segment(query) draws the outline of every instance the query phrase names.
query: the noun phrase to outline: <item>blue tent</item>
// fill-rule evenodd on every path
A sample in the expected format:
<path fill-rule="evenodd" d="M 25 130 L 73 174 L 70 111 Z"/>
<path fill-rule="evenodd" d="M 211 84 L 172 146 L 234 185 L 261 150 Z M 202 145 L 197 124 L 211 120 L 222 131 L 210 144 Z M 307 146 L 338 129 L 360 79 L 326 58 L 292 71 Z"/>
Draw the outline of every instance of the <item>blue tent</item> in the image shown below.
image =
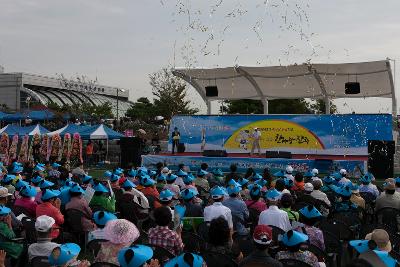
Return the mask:
<path fill-rule="evenodd" d="M 0 120 L 2 120 L 8 115 L 10 114 L 3 112 L 0 111 Z"/>
<path fill-rule="evenodd" d="M 5 115 L 7 116 L 4 116 L 3 120 L 6 121 L 18 121 L 22 120 L 26 118 L 26 114 L 25 116 L 24 114 L 20 112 L 16 112 L 16 113 Z"/>
<path fill-rule="evenodd" d="M 120 133 L 115 131 L 108 127 L 103 124 L 92 126 L 90 128 L 80 133 L 82 139 L 87 139 L 96 140 L 105 139 L 110 140 L 119 139 L 124 136 Z"/>
<path fill-rule="evenodd" d="M 0 134 L 5 133 L 6 133 L 10 136 L 12 136 L 16 134 L 20 134 L 19 133 L 21 127 L 17 125 L 9 124 L 4 127 L 0 129 Z"/>
<path fill-rule="evenodd" d="M 30 136 L 34 136 L 32 135 L 38 134 L 40 135 L 49 133 L 50 131 L 39 124 L 35 125 L 29 126 L 24 127 L 21 127 L 21 129 L 19 133 L 19 135 L 23 135 L 27 134 Z"/>
<path fill-rule="evenodd" d="M 58 133 L 60 136 L 64 136 L 67 132 L 68 133 L 72 135 L 75 133 L 80 133 L 90 128 L 92 126 L 84 126 L 73 124 L 67 124 L 67 125 L 55 131 L 49 133 L 48 135 L 52 136 L 53 135 Z"/>
<path fill-rule="evenodd" d="M 36 111 L 32 111 L 27 114 L 27 117 L 33 120 L 44 120 L 53 119 L 54 117 L 54 113 L 48 110 L 40 110 Z"/>

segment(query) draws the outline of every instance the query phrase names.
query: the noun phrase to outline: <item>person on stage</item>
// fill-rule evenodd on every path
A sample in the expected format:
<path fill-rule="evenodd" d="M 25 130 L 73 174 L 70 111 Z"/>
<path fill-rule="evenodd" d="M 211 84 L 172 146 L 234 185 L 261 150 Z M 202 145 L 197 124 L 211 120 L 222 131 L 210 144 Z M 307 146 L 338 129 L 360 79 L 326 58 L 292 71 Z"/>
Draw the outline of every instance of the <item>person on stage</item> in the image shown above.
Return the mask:
<path fill-rule="evenodd" d="M 178 147 L 180 140 L 180 132 L 179 132 L 177 127 L 175 127 L 173 132 L 172 133 L 171 138 L 172 136 L 172 154 L 176 153 L 175 152 L 175 146 L 178 151 Z"/>
<path fill-rule="evenodd" d="M 261 132 L 256 126 L 254 129 L 254 132 L 252 134 L 253 142 L 251 151 L 250 155 L 252 156 L 256 147 L 258 150 L 258 154 L 260 155 L 261 153 L 260 148 Z"/>

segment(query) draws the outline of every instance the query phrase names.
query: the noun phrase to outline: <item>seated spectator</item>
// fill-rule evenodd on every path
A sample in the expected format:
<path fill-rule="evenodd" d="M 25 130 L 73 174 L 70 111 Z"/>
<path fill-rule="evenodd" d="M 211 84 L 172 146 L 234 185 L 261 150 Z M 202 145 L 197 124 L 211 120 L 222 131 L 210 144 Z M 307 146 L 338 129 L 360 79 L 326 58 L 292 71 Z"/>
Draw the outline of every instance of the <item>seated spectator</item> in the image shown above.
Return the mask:
<path fill-rule="evenodd" d="M 206 175 L 208 175 L 208 172 L 202 169 L 200 169 L 197 173 L 197 178 L 193 179 L 195 180 L 193 181 L 195 186 L 199 186 L 208 192 L 209 192 L 210 188 L 209 184 L 206 178 Z M 201 196 L 202 197 L 208 197 L 208 194 L 204 194 L 202 191 Z"/>
<path fill-rule="evenodd" d="M 294 178 L 294 184 L 292 188 L 293 191 L 303 191 L 304 189 L 304 184 L 305 186 L 304 179 L 304 178 L 302 174 L 300 173 L 296 173 L 295 177 Z"/>
<path fill-rule="evenodd" d="M 122 187 L 124 191 L 120 200 L 122 203 L 126 203 L 133 202 L 140 206 L 140 207 L 144 209 L 148 209 L 150 208 L 148 200 L 144 194 L 136 189 L 136 185 L 128 179 L 120 186 Z"/>
<path fill-rule="evenodd" d="M 243 200 L 239 199 L 239 194 L 241 190 L 241 185 L 236 182 L 232 179 L 228 184 L 227 190 L 229 197 L 223 200 L 222 204 L 227 207 L 231 210 L 232 217 L 235 218 L 234 228 L 238 235 L 246 235 L 250 232 L 246 228 L 245 224 L 249 217 L 249 212 L 246 205 Z"/>
<path fill-rule="evenodd" d="M 300 216 L 300 222 L 303 224 L 296 228 L 296 231 L 301 232 L 302 232 L 307 235 L 311 244 L 314 245 L 323 251 L 325 250 L 324 238 L 323 233 L 319 228 L 313 226 L 322 218 L 322 214 L 313 206 L 309 205 L 299 210 Z"/>
<path fill-rule="evenodd" d="M 237 172 L 237 165 L 235 164 L 231 164 L 230 167 L 230 173 L 227 174 L 225 178 L 225 184 L 227 184 L 230 180 L 235 179 L 233 180 L 238 181 L 241 177 Z"/>
<path fill-rule="evenodd" d="M 81 250 L 81 249 L 78 244 L 72 243 L 65 243 L 53 249 L 50 255 L 49 256 L 49 262 L 51 266 L 65 266 L 63 267 L 70 266 L 87 267 L 91 265 L 90 264 L 87 260 L 79 261 L 78 262 L 77 258 Z"/>
<path fill-rule="evenodd" d="M 185 166 L 182 164 L 181 163 L 178 167 L 178 172 L 176 172 L 177 178 L 175 182 L 175 184 L 179 186 L 181 189 L 184 188 L 185 185 L 183 181 L 183 178 L 187 176 L 189 174 L 184 170 Z"/>
<path fill-rule="evenodd" d="M 105 211 L 98 211 L 93 214 L 93 219 L 97 227 L 98 228 L 88 233 L 88 242 L 95 239 L 102 240 L 100 239 L 104 240 L 106 239 L 105 235 L 104 228 L 108 221 L 119 219 L 113 214 Z"/>
<path fill-rule="evenodd" d="M 195 187 L 194 180 L 195 180 L 194 176 L 190 173 L 187 174 L 189 175 L 184 176 L 183 179 L 184 187 L 183 185 L 182 189 L 192 189 L 197 191 L 197 188 Z"/>
<path fill-rule="evenodd" d="M 203 210 L 202 206 L 197 203 L 196 203 L 195 199 L 198 193 L 195 190 L 191 189 L 183 189 L 180 195 L 183 200 L 183 203 L 186 209 L 184 217 L 203 217 Z"/>
<path fill-rule="evenodd" d="M 225 194 L 225 189 L 221 187 L 217 186 L 212 189 L 211 188 L 210 194 L 214 202 L 212 205 L 205 207 L 204 212 L 204 221 L 207 222 L 211 222 L 212 220 L 221 216 L 227 221 L 230 229 L 231 229 L 231 233 L 233 233 L 233 224 L 231 210 L 227 207 L 222 204 Z"/>
<path fill-rule="evenodd" d="M 70 189 L 70 193 L 71 199 L 66 205 L 65 208 L 66 210 L 73 209 L 81 211 L 84 216 L 82 216 L 81 220 L 82 230 L 86 232 L 92 231 L 95 227 L 95 226 L 91 219 L 93 215 L 92 211 L 83 195 L 85 192 L 78 184 L 74 184 Z"/>
<path fill-rule="evenodd" d="M 124 219 L 118 219 L 114 220 L 109 220 L 106 225 L 104 229 L 105 239 L 109 241 L 102 243 L 99 252 L 96 257 L 95 262 L 106 262 L 118 265 L 118 252 L 123 248 L 127 247 L 138 239 L 140 235 L 139 231 L 134 224 Z"/>
<path fill-rule="evenodd" d="M 174 193 L 167 189 L 160 192 L 160 203 L 163 207 L 167 207 L 170 210 L 174 227 L 173 228 L 173 229 L 177 229 L 181 222 L 180 214 L 170 207 L 173 207 L 173 201 Z"/>
<path fill-rule="evenodd" d="M 207 251 L 209 251 L 224 254 L 229 256 L 235 261 L 239 263 L 243 256 L 238 248 L 233 246 L 233 242 L 231 238 L 229 226 L 227 221 L 223 217 L 219 217 L 212 220 L 208 232 L 208 242 Z"/>
<path fill-rule="evenodd" d="M 283 267 L 282 263 L 281 263 L 270 256 L 268 252 L 268 249 L 272 242 L 272 230 L 270 226 L 264 225 L 257 225 L 254 230 L 253 236 L 254 250 L 251 254 L 242 260 L 239 265 L 240 267 L 248 265 L 255 266 L 255 264 L 259 264 L 263 266 L 274 267 Z"/>
<path fill-rule="evenodd" d="M 46 215 L 42 215 L 37 218 L 35 223 L 35 227 L 37 234 L 37 242 L 29 245 L 28 250 L 29 262 L 35 257 L 48 257 L 54 248 L 58 247 L 60 245 L 51 241 L 51 232 L 52 228 L 55 223 L 55 221 L 53 218 Z"/>
<path fill-rule="evenodd" d="M 359 259 L 365 260 L 367 262 L 372 265 L 370 266 L 379 267 L 396 266 L 398 265 L 395 259 L 393 259 L 387 251 L 382 251 L 378 249 L 377 244 L 374 240 L 351 240 L 348 244 L 352 247 L 359 253 Z"/>
<path fill-rule="evenodd" d="M 50 181 L 43 179 L 39 184 L 39 186 L 41 191 L 36 194 L 35 200 L 38 204 L 42 203 L 41 198 L 42 195 L 44 190 L 47 189 L 52 189 L 54 185 L 54 183 Z"/>
<path fill-rule="evenodd" d="M 95 191 L 94 195 L 91 200 L 89 205 L 92 209 L 94 205 L 95 206 L 99 206 L 106 211 L 111 212 L 115 212 L 115 205 L 116 201 L 114 197 L 109 196 L 109 191 L 103 184 L 99 183 L 93 187 Z"/>
<path fill-rule="evenodd" d="M 153 255 L 153 251 L 150 247 L 142 245 L 133 245 L 129 247 L 121 249 L 118 254 L 118 258 L 119 264 L 122 267 L 137 267 L 141 266 L 146 267 L 160 267 L 159 263 L 157 259 L 152 259 Z"/>
<path fill-rule="evenodd" d="M 37 192 L 35 188 L 29 185 L 26 185 L 20 189 L 19 194 L 21 198 L 17 199 L 14 204 L 15 207 L 19 207 L 23 209 L 24 210 L 24 214 L 28 216 L 28 217 L 35 218 L 36 216 L 36 209 L 38 205 L 35 200 L 35 195 L 36 197 Z"/>
<path fill-rule="evenodd" d="M 13 195 L 9 193 L 6 187 L 4 187 L 0 186 L 0 206 L 7 206 L 8 200 Z M 22 224 L 16 217 L 15 215 L 11 210 L 10 214 L 12 221 L 12 227 L 14 230 L 22 228 Z"/>
<path fill-rule="evenodd" d="M 382 251 L 391 252 L 392 248 L 392 246 L 390 240 L 389 235 L 385 230 L 381 229 L 375 229 L 370 233 L 365 236 L 365 239 L 368 240 L 373 240 L 377 244 L 377 248 Z"/>
<path fill-rule="evenodd" d="M 331 205 L 330 201 L 325 193 L 320 190 L 323 184 L 322 185 L 322 180 L 318 179 L 316 179 L 311 182 L 314 188 L 312 192 L 311 191 L 311 196 L 316 199 L 324 202 L 327 206 L 331 206 Z"/>
<path fill-rule="evenodd" d="M 296 204 L 297 203 L 306 203 L 311 205 L 316 206 L 316 200 L 314 197 L 310 196 L 314 189 L 313 185 L 310 183 L 306 183 L 304 186 L 304 190 L 299 194 L 297 194 Z"/>
<path fill-rule="evenodd" d="M 156 187 L 157 191 L 159 191 L 159 192 L 163 189 L 166 184 L 166 176 L 162 173 L 161 173 L 156 176 L 156 182 L 157 180 Z"/>
<path fill-rule="evenodd" d="M 184 246 L 180 234 L 182 228 L 178 228 L 176 232 L 168 228 L 172 221 L 172 216 L 170 210 L 166 207 L 161 207 L 156 209 L 155 209 L 153 214 L 157 225 L 156 227 L 150 229 L 148 235 L 148 240 L 149 244 L 159 246 L 164 248 L 170 252 L 174 255 L 179 255 L 182 251 Z"/>
<path fill-rule="evenodd" d="M 395 183 L 392 178 L 391 180 L 387 179 L 385 182 L 384 186 L 384 190 L 385 190 L 376 200 L 376 204 L 375 209 L 376 211 L 380 209 L 388 207 L 398 209 L 400 209 L 400 193 L 396 192 L 395 189 Z"/>
<path fill-rule="evenodd" d="M 358 185 L 356 185 L 352 187 L 352 194 L 350 200 L 352 203 L 365 210 L 365 205 L 366 205 L 365 201 L 361 196 L 360 194 Z"/>
<path fill-rule="evenodd" d="M 250 194 L 248 187 L 249 183 L 249 180 L 245 178 L 241 178 L 238 180 L 238 184 L 241 186 L 241 190 L 239 194 L 242 200 L 245 201 L 249 200 L 251 199 Z"/>
<path fill-rule="evenodd" d="M 299 213 L 295 211 L 294 212 L 291 208 L 293 204 L 293 198 L 291 194 L 285 193 L 286 194 L 282 194 L 280 201 L 281 206 L 281 210 L 286 211 L 290 222 L 297 221 L 299 220 Z"/>
<path fill-rule="evenodd" d="M 282 178 L 280 178 L 276 180 L 275 183 L 275 189 L 279 192 L 283 192 L 284 189 L 285 191 L 285 180 Z"/>
<path fill-rule="evenodd" d="M 372 174 L 367 173 L 359 179 L 362 184 L 359 187 L 359 191 L 362 192 L 367 192 L 371 193 L 376 199 L 379 195 L 379 191 L 375 185 L 371 183 L 373 178 Z"/>
<path fill-rule="evenodd" d="M 165 262 L 164 267 L 189 267 L 187 266 L 194 267 L 205 267 L 207 266 L 202 257 L 196 254 L 190 253 L 185 253 L 170 260 L 166 263 Z"/>
<path fill-rule="evenodd" d="M 244 201 L 248 209 L 254 209 L 258 211 L 260 213 L 268 208 L 267 207 L 266 203 L 261 199 L 261 194 L 262 194 L 261 190 L 261 186 L 260 186 L 256 184 L 253 184 L 249 186 L 249 194 L 251 198 L 251 200 Z"/>
<path fill-rule="evenodd" d="M 149 200 L 149 203 L 153 203 L 154 208 L 157 208 L 161 206 L 159 202 L 158 201 L 159 197 L 159 193 L 155 187 L 155 181 L 148 176 L 149 175 L 145 175 L 141 177 L 140 182 L 140 183 L 143 187 L 143 189 L 141 189 L 141 192 L 149 199 L 149 197 L 153 198 L 153 200 L 151 201 Z M 149 206 L 153 208 L 151 204 Z"/>
<path fill-rule="evenodd" d="M 333 191 L 336 193 L 336 196 L 334 204 L 334 210 L 338 212 L 345 211 L 343 212 L 352 211 L 356 211 L 357 209 L 357 205 L 356 205 L 350 201 L 352 193 L 352 191 L 349 185 L 347 184 L 348 185 L 337 187 L 333 187 Z"/>
<path fill-rule="evenodd" d="M 277 253 L 275 258 L 278 260 L 289 259 L 293 259 L 301 261 L 306 263 L 314 267 L 320 267 L 317 257 L 312 253 L 308 251 L 303 251 L 299 248 L 308 241 L 308 236 L 302 233 L 296 231 L 290 230 L 284 234 L 281 241 L 283 245 L 287 250 L 285 251 L 281 251 Z"/>
<path fill-rule="evenodd" d="M 330 176 L 327 176 L 322 179 L 324 184 L 323 185 L 320 190 L 321 191 L 325 193 L 332 192 L 333 192 L 334 184 L 335 179 L 334 178 Z"/>
<path fill-rule="evenodd" d="M 174 174 L 170 173 L 166 176 L 166 180 L 167 184 L 162 188 L 164 189 L 168 189 L 175 194 L 176 198 L 178 198 L 180 193 L 180 189 L 178 185 L 175 184 L 176 179 L 179 177 Z"/>
<path fill-rule="evenodd" d="M 60 195 L 60 191 L 56 190 L 54 190 L 46 189 L 43 194 L 41 199 L 43 203 L 39 204 L 36 209 L 36 216 L 38 217 L 44 215 L 51 217 L 55 220 L 55 222 L 52 228 L 51 237 L 52 239 L 57 238 L 59 234 L 59 230 L 60 226 L 64 223 L 64 215 L 60 212 L 61 200 L 57 197 Z"/>
<path fill-rule="evenodd" d="M 11 174 L 6 174 L 8 175 L 3 176 L 2 180 L 0 181 L 3 186 L 9 190 L 7 191 L 11 194 L 14 194 L 15 190 L 15 188 L 12 184 L 12 183 L 16 178 L 16 176 Z"/>
<path fill-rule="evenodd" d="M 278 208 L 279 198 L 280 200 L 281 195 L 277 190 L 273 189 L 268 191 L 267 190 L 266 196 L 268 203 L 269 208 L 261 213 L 259 218 L 258 225 L 271 225 L 279 228 L 285 231 L 287 231 L 291 229 L 291 225 L 288 216 L 287 212 L 283 211 Z"/>
<path fill-rule="evenodd" d="M 15 261 L 19 258 L 22 253 L 23 249 L 23 245 L 12 241 L 12 239 L 16 238 L 16 236 L 13 230 L 11 220 L 12 220 L 10 215 L 11 211 L 8 207 L 2 206 L 0 206 L 0 234 L 2 237 L 2 242 L 0 242 L 0 249 L 5 251 L 9 257 L 10 257 Z"/>

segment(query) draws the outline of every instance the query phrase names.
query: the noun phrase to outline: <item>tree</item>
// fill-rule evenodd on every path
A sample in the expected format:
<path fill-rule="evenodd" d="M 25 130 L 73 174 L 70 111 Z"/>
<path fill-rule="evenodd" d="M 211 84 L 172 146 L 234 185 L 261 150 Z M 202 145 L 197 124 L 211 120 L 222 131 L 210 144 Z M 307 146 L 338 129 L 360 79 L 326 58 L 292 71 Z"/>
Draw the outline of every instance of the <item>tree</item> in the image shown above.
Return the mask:
<path fill-rule="evenodd" d="M 325 102 L 323 99 L 319 99 L 314 102 L 316 103 L 312 103 L 310 106 L 314 114 L 325 114 L 325 109 L 326 107 Z M 330 113 L 333 114 L 337 113 L 337 107 L 330 99 Z"/>
<path fill-rule="evenodd" d="M 155 97 L 154 100 L 154 105 L 155 109 L 158 113 L 155 115 L 160 115 L 169 120 L 173 116 L 177 114 L 194 114 L 198 112 L 198 109 L 190 107 L 191 101 L 187 100 L 187 96 L 186 83 L 179 78 L 174 76 L 170 70 L 166 68 L 156 72 L 149 75 L 150 80 L 150 84 L 152 87 L 152 92 Z"/>
<path fill-rule="evenodd" d="M 156 108 L 153 103 L 151 103 L 149 99 L 145 97 L 140 97 L 142 98 L 137 99 L 137 101 L 133 103 L 129 109 L 127 110 L 126 115 L 127 117 L 148 123 L 154 120 L 157 111 Z"/>

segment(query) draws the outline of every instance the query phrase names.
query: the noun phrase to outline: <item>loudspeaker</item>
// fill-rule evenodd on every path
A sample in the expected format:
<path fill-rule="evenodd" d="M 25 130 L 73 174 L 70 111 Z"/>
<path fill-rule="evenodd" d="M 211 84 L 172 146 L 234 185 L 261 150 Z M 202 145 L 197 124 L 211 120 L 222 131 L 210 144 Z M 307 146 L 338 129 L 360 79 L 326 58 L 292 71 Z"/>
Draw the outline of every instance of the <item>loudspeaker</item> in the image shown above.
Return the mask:
<path fill-rule="evenodd" d="M 185 147 L 184 143 L 179 143 L 177 147 L 177 153 L 184 153 L 185 151 Z"/>
<path fill-rule="evenodd" d="M 204 155 L 202 156 L 209 157 L 227 157 L 227 153 L 226 150 L 204 150 L 202 154 Z"/>
<path fill-rule="evenodd" d="M 395 145 L 395 141 L 368 140 L 368 171 L 372 173 L 376 178 L 380 179 L 384 179 L 388 178 L 393 177 L 394 161 Z"/>
<path fill-rule="evenodd" d="M 132 164 L 136 166 L 140 166 L 141 162 L 142 148 L 142 142 L 140 138 L 136 137 L 122 137 L 119 142 L 121 153 L 120 161 L 121 165 L 122 168 L 126 168 L 130 165 Z"/>
<path fill-rule="evenodd" d="M 266 158 L 284 158 L 291 159 L 292 157 L 292 156 L 291 152 L 283 151 L 266 151 Z"/>
<path fill-rule="evenodd" d="M 217 86 L 207 86 L 205 87 L 206 93 L 206 97 L 218 97 L 218 90 Z"/>
<path fill-rule="evenodd" d="M 360 83 L 358 82 L 346 82 L 345 85 L 345 94 L 359 94 L 360 92 Z"/>

